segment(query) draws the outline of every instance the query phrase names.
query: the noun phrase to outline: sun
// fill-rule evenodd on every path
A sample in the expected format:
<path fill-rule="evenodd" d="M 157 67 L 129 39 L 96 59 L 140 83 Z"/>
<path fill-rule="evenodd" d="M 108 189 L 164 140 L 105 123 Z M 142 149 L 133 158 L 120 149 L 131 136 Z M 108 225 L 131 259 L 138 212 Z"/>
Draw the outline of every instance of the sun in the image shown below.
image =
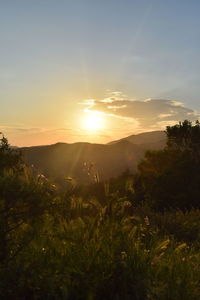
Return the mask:
<path fill-rule="evenodd" d="M 82 128 L 86 130 L 91 132 L 101 130 L 104 128 L 105 124 L 105 122 L 103 117 L 101 113 L 97 112 L 86 111 L 84 116 L 82 120 Z"/>

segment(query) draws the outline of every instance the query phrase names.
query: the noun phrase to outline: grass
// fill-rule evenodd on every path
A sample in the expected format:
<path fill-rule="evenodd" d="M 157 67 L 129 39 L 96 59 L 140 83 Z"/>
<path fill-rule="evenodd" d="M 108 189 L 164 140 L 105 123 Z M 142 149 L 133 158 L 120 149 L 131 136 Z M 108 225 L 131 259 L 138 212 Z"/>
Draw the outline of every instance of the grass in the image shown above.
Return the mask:
<path fill-rule="evenodd" d="M 57 207 L 53 215 L 48 213 L 44 217 L 43 226 L 39 228 L 37 234 L 30 244 L 9 265 L 9 274 L 1 273 L 1 295 L 6 299 L 92 299 L 104 299 L 167 300 L 194 300 L 199 299 L 200 293 L 199 287 L 200 271 L 200 258 L 198 246 L 199 230 L 196 225 L 199 212 L 194 210 L 187 213 L 176 211 L 167 212 L 163 214 L 156 213 L 154 217 L 152 211 L 149 216 L 143 217 L 141 212 L 129 215 L 124 209 L 127 205 L 127 199 L 110 199 L 105 207 L 96 204 L 94 199 L 89 211 L 89 204 L 73 198 L 67 202 L 60 202 L 63 208 L 66 204 L 68 214 L 61 213 Z M 196 241 L 188 239 L 193 229 L 196 234 Z"/>

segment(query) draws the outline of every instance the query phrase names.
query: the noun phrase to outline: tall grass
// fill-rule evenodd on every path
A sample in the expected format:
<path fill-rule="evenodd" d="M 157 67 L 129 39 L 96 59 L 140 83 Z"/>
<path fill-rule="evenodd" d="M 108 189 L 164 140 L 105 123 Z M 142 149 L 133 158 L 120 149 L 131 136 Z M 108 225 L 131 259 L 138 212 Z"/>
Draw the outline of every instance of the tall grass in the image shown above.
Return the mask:
<path fill-rule="evenodd" d="M 169 228 L 173 218 L 184 227 L 187 222 L 195 222 L 197 211 L 186 214 L 179 212 L 172 212 L 162 215 L 157 214 L 153 220 L 153 215 L 143 217 L 137 213 L 129 215 L 127 208 L 131 206 L 127 199 L 112 196 L 107 198 L 107 204 L 103 207 L 93 199 L 93 201 L 83 202 L 80 198 L 62 199 L 58 201 L 54 213 L 46 213 L 43 224 L 34 239 L 9 266 L 9 274 L 1 273 L 1 295 L 6 299 L 90 299 L 129 299 L 144 300 L 149 299 L 178 300 L 199 299 L 200 293 L 199 287 L 200 271 L 200 257 L 197 245 L 188 242 L 187 231 L 185 240 L 178 235 L 177 228 Z M 66 208 L 69 214 L 64 214 Z"/>

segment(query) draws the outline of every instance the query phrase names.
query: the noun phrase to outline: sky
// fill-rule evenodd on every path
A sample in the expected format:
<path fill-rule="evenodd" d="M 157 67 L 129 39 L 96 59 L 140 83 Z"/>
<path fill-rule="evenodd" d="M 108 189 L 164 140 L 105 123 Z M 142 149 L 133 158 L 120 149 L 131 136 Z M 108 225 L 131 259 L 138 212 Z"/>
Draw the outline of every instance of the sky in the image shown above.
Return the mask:
<path fill-rule="evenodd" d="M 200 92 L 200 20 L 199 16 L 200 0 L 122 0 L 17 0 L 0 0 L 0 129 L 13 145 L 26 146 L 65 142 L 69 143 L 81 141 L 105 143 L 115 139 L 142 132 L 162 129 L 185 119 L 195 120 L 199 118 L 200 106 L 199 96 Z"/>

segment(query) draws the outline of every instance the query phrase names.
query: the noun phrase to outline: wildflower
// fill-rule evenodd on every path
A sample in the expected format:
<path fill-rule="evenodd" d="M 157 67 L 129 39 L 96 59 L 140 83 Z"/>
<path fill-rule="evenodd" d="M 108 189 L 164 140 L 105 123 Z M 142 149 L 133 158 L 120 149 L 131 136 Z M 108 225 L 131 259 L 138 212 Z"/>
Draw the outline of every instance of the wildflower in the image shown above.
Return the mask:
<path fill-rule="evenodd" d="M 182 261 L 186 261 L 186 258 L 184 257 L 183 256 Z"/>
<path fill-rule="evenodd" d="M 149 226 L 150 224 L 148 216 L 147 215 L 144 219 L 146 225 Z"/>
<path fill-rule="evenodd" d="M 124 260 L 127 258 L 127 253 L 124 251 L 122 251 L 121 254 L 121 259 Z"/>
<path fill-rule="evenodd" d="M 38 178 L 44 178 L 46 177 L 42 174 L 38 174 Z"/>
<path fill-rule="evenodd" d="M 149 253 L 151 251 L 148 249 L 144 249 L 144 253 Z"/>
<path fill-rule="evenodd" d="M 131 207 L 131 202 L 129 201 L 124 201 L 124 207 Z"/>

